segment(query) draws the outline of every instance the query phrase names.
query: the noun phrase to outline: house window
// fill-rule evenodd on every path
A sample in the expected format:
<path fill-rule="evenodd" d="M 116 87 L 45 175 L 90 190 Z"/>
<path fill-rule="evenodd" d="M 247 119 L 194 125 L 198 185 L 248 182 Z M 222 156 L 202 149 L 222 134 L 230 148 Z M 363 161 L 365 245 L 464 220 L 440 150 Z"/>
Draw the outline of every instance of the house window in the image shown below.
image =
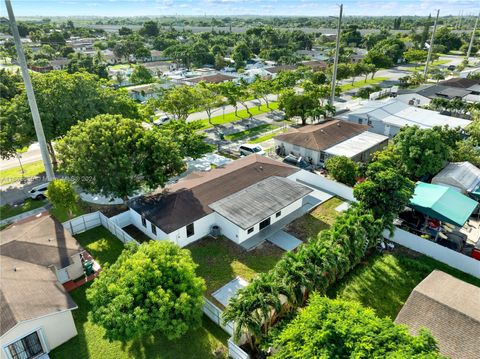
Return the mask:
<path fill-rule="evenodd" d="M 281 211 L 277 212 L 275 216 L 276 216 L 276 218 L 280 217 L 281 215 Z"/>
<path fill-rule="evenodd" d="M 254 227 L 252 227 L 247 230 L 247 234 L 251 234 L 254 230 Z"/>
<path fill-rule="evenodd" d="M 146 220 L 144 216 L 141 217 L 142 225 L 146 228 L 147 227 Z"/>
<path fill-rule="evenodd" d="M 363 119 L 362 118 L 358 118 L 358 124 L 362 124 L 363 123 Z"/>
<path fill-rule="evenodd" d="M 259 230 L 261 230 L 265 228 L 270 225 L 270 218 L 265 219 L 264 221 L 260 222 L 259 226 Z"/>
<path fill-rule="evenodd" d="M 39 355 L 43 353 L 43 349 L 37 332 L 35 332 L 8 346 L 8 350 L 12 359 L 27 359 L 32 358 Z"/>
<path fill-rule="evenodd" d="M 152 222 L 151 226 L 151 230 L 154 235 L 157 235 L 157 232 L 156 227 Z"/>
<path fill-rule="evenodd" d="M 326 159 L 326 155 L 325 152 L 320 152 L 320 162 L 323 163 L 324 163 Z"/>
<path fill-rule="evenodd" d="M 187 237 L 189 237 L 193 235 L 194 235 L 194 224 L 192 223 L 188 225 L 187 224 L 186 231 L 187 233 Z"/>

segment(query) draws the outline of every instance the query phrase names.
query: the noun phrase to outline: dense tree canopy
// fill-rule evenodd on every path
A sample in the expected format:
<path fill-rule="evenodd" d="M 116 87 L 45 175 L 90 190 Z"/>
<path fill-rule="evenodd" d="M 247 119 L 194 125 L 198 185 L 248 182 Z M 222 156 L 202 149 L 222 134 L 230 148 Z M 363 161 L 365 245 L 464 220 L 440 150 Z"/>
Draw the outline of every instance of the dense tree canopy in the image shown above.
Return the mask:
<path fill-rule="evenodd" d="M 62 210 L 67 210 L 70 219 L 72 216 L 72 212 L 76 205 L 77 197 L 78 197 L 72 185 L 69 181 L 62 179 L 55 179 L 48 184 L 46 195 L 52 205 L 55 209 Z"/>
<path fill-rule="evenodd" d="M 168 241 L 148 241 L 139 246 L 131 244 L 124 250 L 115 263 L 110 266 L 104 267 L 101 274 L 87 291 L 87 298 L 92 307 L 89 315 L 93 322 L 105 327 L 105 337 L 111 340 L 119 340 L 123 342 L 156 332 L 160 332 L 169 339 L 176 339 L 183 335 L 190 329 L 199 326 L 201 322 L 203 301 L 203 293 L 205 289 L 205 283 L 203 279 L 196 276 L 195 271 L 196 265 L 191 258 L 188 250 L 183 249 Z"/>
<path fill-rule="evenodd" d="M 357 176 L 359 171 L 358 166 L 354 161 L 349 158 L 345 156 L 335 156 L 328 158 L 325 164 L 329 174 L 336 180 L 347 185 L 351 186 L 355 185 Z"/>
<path fill-rule="evenodd" d="M 280 333 L 276 345 L 279 349 L 273 358 L 282 359 L 330 358 L 442 358 L 435 340 L 430 333 L 422 329 L 417 337 L 411 336 L 405 326 L 394 324 L 390 318 L 378 318 L 372 309 L 364 308 L 358 303 L 339 300 L 334 300 L 316 295 L 312 296 L 307 307 Z"/>
<path fill-rule="evenodd" d="M 163 132 L 155 128 L 146 130 L 139 121 L 123 118 L 117 115 L 100 115 L 89 120 L 81 122 L 71 128 L 65 136 L 57 142 L 56 146 L 62 170 L 67 174 L 73 177 L 78 184 L 90 193 L 100 193 L 105 196 L 125 198 L 132 195 L 143 187 L 154 188 L 162 186 L 172 177 L 180 173 L 184 167 L 180 150 L 178 144 L 171 139 L 168 132 Z"/>

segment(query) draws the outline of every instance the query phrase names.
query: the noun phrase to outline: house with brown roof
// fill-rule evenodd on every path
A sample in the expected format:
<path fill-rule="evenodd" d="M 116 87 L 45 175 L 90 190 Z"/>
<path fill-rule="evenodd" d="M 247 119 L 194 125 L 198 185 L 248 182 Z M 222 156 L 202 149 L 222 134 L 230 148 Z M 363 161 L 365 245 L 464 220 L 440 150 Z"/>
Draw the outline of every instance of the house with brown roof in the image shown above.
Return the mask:
<path fill-rule="evenodd" d="M 467 359 L 478 358 L 479 354 L 480 324 L 480 288 L 467 283 L 441 271 L 435 270 L 414 288 L 395 320 L 396 324 L 405 324 L 413 335 L 417 335 L 422 327 L 430 331 L 437 341 L 441 354 L 453 359 Z"/>
<path fill-rule="evenodd" d="M 71 235 L 63 228 L 62 224 L 47 215 L 13 225 L 0 233 L 0 358 L 4 359 L 41 357 L 78 334 L 72 316 L 72 310 L 77 309 L 76 305 L 61 283 L 83 276 L 83 267 L 80 255 L 84 250 Z"/>
<path fill-rule="evenodd" d="M 160 240 L 169 239 L 182 247 L 211 234 L 223 236 L 246 248 L 268 227 L 286 218 L 304 205 L 305 199 L 313 190 L 291 178 L 301 169 L 258 155 L 251 155 L 207 172 L 195 172 L 166 188 L 147 196 L 143 196 L 133 199 L 128 203 L 131 223 L 151 238 Z"/>
<path fill-rule="evenodd" d="M 226 82 L 235 79 L 235 78 L 236 77 L 218 73 L 216 74 L 208 75 L 182 79 L 181 82 L 188 85 L 193 86 L 203 81 L 203 82 L 208 83 L 217 83 L 215 84 Z"/>
<path fill-rule="evenodd" d="M 334 119 L 328 119 L 322 123 L 318 124 L 304 126 L 286 133 L 280 134 L 274 137 L 274 143 L 279 152 L 286 155 L 292 154 L 298 157 L 302 157 L 315 165 L 322 166 L 329 157 L 336 156 L 345 156 L 355 161 L 359 161 L 364 162 L 369 160 L 371 154 L 383 148 L 388 143 L 388 137 L 370 132 L 368 126 L 348 122 Z"/>

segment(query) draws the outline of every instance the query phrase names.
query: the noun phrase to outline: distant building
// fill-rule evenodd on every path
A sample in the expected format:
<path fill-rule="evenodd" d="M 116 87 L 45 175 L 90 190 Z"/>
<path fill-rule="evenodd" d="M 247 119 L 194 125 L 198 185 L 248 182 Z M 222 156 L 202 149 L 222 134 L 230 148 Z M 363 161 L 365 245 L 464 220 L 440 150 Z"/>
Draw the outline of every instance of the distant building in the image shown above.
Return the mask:
<path fill-rule="evenodd" d="M 202 76 L 195 77 L 191 78 L 184 78 L 179 81 L 180 82 L 188 85 L 193 86 L 203 81 L 203 82 L 208 83 L 216 83 L 216 84 L 234 80 L 236 78 L 235 77 L 223 74 L 217 73 L 217 74 Z"/>
<path fill-rule="evenodd" d="M 465 128 L 471 121 L 454 117 L 442 115 L 437 112 L 411 106 L 403 102 L 396 99 L 385 101 L 369 101 L 354 108 L 348 112 L 337 117 L 347 121 L 359 124 L 365 124 L 369 126 L 369 131 L 391 137 L 397 134 L 403 126 L 417 126 L 421 128 L 432 128 L 436 126 L 445 126 Z"/>
<path fill-rule="evenodd" d="M 300 156 L 318 166 L 323 166 L 327 159 L 334 156 L 345 156 L 359 162 L 365 162 L 369 160 L 372 154 L 386 146 L 388 142 L 388 137 L 374 133 L 368 132 L 368 126 L 332 119 L 331 119 L 319 124 L 305 126 L 286 133 L 280 134 L 274 137 L 275 146 L 281 148 L 284 154 L 294 154 L 296 157 Z"/>

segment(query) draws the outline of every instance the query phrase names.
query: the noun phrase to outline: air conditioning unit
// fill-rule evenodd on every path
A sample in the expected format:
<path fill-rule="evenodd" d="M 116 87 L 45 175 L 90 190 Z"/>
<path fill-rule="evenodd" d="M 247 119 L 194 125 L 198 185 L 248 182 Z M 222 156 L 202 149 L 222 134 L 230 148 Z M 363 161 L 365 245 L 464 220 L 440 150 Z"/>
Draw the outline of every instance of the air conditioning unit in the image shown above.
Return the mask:
<path fill-rule="evenodd" d="M 219 226 L 217 225 L 212 225 L 210 229 L 210 235 L 214 238 L 216 238 L 220 236 L 221 234 L 221 230 Z"/>

